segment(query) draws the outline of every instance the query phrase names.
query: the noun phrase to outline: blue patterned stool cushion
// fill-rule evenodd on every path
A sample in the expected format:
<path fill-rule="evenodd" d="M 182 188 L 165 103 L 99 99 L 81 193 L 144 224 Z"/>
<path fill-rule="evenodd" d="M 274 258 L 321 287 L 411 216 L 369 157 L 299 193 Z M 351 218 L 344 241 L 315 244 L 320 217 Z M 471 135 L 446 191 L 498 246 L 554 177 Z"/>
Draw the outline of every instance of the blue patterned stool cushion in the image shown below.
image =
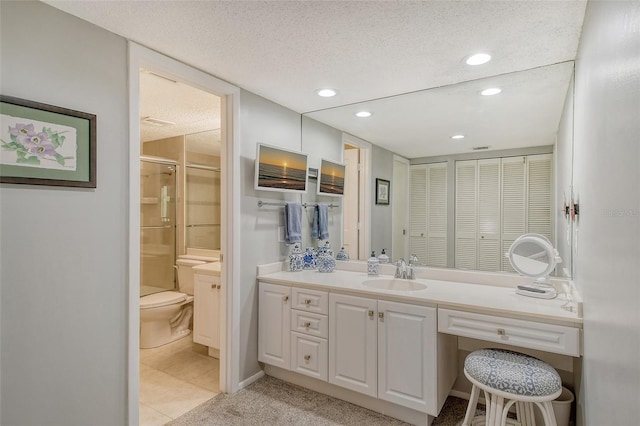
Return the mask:
<path fill-rule="evenodd" d="M 480 383 L 491 388 L 515 395 L 541 397 L 551 395 L 561 390 L 562 384 L 560 376 L 555 369 L 548 364 L 536 358 L 523 354 L 506 350 L 496 349 L 481 349 L 473 352 L 467 356 L 464 368 L 468 375 Z"/>

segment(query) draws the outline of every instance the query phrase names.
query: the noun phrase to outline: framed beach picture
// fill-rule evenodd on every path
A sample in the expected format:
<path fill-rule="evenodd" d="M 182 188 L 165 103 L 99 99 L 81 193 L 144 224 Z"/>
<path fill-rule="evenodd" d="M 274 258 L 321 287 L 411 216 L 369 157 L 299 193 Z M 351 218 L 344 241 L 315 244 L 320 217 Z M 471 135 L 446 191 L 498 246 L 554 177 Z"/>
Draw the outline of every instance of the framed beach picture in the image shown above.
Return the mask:
<path fill-rule="evenodd" d="M 321 159 L 321 166 L 318 175 L 317 195 L 343 196 L 344 192 L 345 166 L 344 165 Z"/>
<path fill-rule="evenodd" d="M 0 182 L 7 183 L 96 188 L 96 115 L 8 96 L 0 95 Z"/>
<path fill-rule="evenodd" d="M 384 179 L 376 178 L 376 204 L 380 204 L 387 205 L 389 204 L 390 196 L 390 181 Z"/>
<path fill-rule="evenodd" d="M 295 192 L 306 192 L 307 186 L 307 168 L 308 158 L 307 154 L 287 150 L 264 144 L 258 144 L 255 169 L 255 189 L 259 190 Z"/>

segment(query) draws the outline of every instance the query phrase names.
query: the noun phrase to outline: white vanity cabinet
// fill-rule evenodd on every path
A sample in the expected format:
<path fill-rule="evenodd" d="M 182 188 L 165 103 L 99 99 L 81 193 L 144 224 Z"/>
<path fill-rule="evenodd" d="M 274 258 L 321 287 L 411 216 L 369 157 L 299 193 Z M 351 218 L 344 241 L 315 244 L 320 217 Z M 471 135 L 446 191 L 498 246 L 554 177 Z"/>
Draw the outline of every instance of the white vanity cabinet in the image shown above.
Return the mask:
<path fill-rule="evenodd" d="M 437 344 L 437 308 L 378 300 L 378 325 L 377 329 L 378 345 L 378 398 L 436 416 L 441 406 L 437 400 L 438 394 Z"/>
<path fill-rule="evenodd" d="M 377 300 L 373 299 L 332 293 L 329 297 L 329 382 L 342 387 L 377 398 Z"/>
<path fill-rule="evenodd" d="M 291 300 L 291 287 L 265 283 L 261 282 L 259 285 L 259 313 L 258 324 L 259 328 L 258 343 L 258 360 L 267 364 L 282 368 L 288 370 L 290 369 L 290 325 L 291 315 L 290 310 Z"/>
<path fill-rule="evenodd" d="M 435 308 L 331 293 L 330 297 L 329 382 L 377 398 L 433 415 L 437 415 L 441 404 L 438 403 L 437 360 L 437 314 Z"/>
<path fill-rule="evenodd" d="M 220 344 L 220 276 L 200 274 L 194 274 L 194 309 L 193 332 L 193 341 L 197 343 L 205 345 L 219 351 Z"/>
<path fill-rule="evenodd" d="M 328 378 L 328 292 L 296 288 L 292 288 L 291 321 L 291 371 L 312 377 L 326 382 Z"/>
<path fill-rule="evenodd" d="M 456 337 L 437 334 L 437 308 L 322 291 L 259 282 L 259 361 L 277 367 L 314 378 L 375 398 L 431 415 L 436 417 L 456 377 L 456 354 Z M 446 367 L 438 370 L 438 361 Z"/>

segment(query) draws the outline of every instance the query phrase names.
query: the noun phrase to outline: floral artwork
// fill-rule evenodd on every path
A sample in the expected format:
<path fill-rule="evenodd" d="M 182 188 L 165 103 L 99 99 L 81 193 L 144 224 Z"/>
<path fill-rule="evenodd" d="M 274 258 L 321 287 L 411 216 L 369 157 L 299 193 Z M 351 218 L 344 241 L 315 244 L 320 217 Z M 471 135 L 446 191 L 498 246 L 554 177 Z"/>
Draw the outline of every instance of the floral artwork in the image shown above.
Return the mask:
<path fill-rule="evenodd" d="M 77 145 L 76 128 L 1 114 L 0 119 L 0 164 L 48 169 L 76 171 Z"/>

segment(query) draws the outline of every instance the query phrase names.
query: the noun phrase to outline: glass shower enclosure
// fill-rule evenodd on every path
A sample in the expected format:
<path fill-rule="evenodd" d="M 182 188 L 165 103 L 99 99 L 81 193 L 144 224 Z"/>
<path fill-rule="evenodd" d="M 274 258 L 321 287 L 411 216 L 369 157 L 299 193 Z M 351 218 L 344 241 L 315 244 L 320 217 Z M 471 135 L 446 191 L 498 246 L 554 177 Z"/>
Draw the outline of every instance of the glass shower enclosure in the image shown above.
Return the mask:
<path fill-rule="evenodd" d="M 176 289 L 175 267 L 176 255 L 176 211 L 177 165 L 175 161 L 152 157 L 141 157 L 140 168 L 141 172 L 140 205 L 140 296 Z"/>

